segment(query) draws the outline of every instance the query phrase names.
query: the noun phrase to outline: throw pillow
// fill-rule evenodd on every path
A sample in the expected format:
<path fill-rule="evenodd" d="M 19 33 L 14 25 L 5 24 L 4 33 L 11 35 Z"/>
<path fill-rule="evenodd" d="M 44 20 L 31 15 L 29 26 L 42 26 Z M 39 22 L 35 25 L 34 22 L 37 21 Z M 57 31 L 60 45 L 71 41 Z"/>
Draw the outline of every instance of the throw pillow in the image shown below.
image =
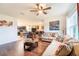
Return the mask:
<path fill-rule="evenodd" d="M 61 44 L 58 48 L 55 54 L 57 56 L 66 56 L 70 54 L 72 50 L 71 46 L 70 46 L 66 44 Z"/>

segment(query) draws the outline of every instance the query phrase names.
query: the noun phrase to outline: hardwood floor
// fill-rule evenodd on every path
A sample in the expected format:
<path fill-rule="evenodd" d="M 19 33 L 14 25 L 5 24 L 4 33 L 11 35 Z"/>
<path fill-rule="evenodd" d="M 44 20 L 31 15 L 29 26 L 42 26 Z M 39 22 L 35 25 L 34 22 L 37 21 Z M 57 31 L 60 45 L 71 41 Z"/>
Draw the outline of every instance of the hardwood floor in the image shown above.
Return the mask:
<path fill-rule="evenodd" d="M 34 49 L 34 50 L 30 52 L 28 51 L 24 51 L 24 46 L 23 48 L 24 42 L 24 40 L 20 40 L 15 42 L 14 42 L 2 45 L 0 45 L 0 56 L 41 56 L 44 51 L 46 48 L 50 43 L 46 42 L 39 41 L 38 47 Z"/>

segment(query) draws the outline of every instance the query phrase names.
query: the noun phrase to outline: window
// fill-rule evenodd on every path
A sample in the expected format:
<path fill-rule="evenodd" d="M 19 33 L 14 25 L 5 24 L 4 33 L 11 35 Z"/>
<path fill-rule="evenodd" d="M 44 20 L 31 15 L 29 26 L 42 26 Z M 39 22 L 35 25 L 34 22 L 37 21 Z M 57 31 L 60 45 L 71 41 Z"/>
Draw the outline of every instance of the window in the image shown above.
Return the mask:
<path fill-rule="evenodd" d="M 71 36 L 69 37 L 73 37 L 77 39 L 78 39 L 78 27 L 77 16 L 77 12 L 73 12 L 75 13 L 71 16 L 67 18 L 67 24 L 66 22 L 67 26 L 67 35 Z"/>

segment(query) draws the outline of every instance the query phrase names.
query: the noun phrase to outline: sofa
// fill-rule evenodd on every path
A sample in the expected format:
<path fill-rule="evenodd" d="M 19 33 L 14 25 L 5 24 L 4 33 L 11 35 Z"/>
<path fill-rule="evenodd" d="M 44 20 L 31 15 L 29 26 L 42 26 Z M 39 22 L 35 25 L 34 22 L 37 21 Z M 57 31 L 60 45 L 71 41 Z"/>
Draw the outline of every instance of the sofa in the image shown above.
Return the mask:
<path fill-rule="evenodd" d="M 53 39 L 53 40 L 50 44 L 45 50 L 42 55 L 43 56 L 79 56 L 79 40 L 72 38 L 66 35 L 66 37 L 65 35 L 62 39 L 61 36 L 59 39 L 57 36 L 57 39 Z M 62 40 L 63 40 L 63 41 L 62 42 Z"/>

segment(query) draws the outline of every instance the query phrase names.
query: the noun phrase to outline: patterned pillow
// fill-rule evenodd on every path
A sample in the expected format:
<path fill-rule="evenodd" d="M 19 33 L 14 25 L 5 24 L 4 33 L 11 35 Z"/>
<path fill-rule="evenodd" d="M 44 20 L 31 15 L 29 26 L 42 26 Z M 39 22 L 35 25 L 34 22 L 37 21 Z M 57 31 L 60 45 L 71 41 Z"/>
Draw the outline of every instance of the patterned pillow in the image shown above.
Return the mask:
<path fill-rule="evenodd" d="M 71 40 L 73 39 L 69 36 L 65 35 L 63 41 L 65 43 L 69 41 L 70 40 Z"/>
<path fill-rule="evenodd" d="M 54 39 L 51 43 L 46 49 L 43 54 L 43 56 L 55 56 L 55 54 L 58 49 L 58 48 L 62 43 L 55 40 Z"/>
<path fill-rule="evenodd" d="M 71 46 L 66 44 L 61 44 L 63 45 L 60 45 L 56 51 L 55 55 L 58 56 L 66 56 L 70 54 L 72 50 Z"/>
<path fill-rule="evenodd" d="M 59 42 L 63 42 L 64 38 L 60 36 L 57 36 L 55 40 Z"/>
<path fill-rule="evenodd" d="M 73 49 L 69 46 L 71 45 L 69 45 L 56 41 L 57 40 L 53 40 L 51 44 L 47 47 L 43 54 L 43 56 L 64 56 L 69 55 L 72 50 Z"/>

